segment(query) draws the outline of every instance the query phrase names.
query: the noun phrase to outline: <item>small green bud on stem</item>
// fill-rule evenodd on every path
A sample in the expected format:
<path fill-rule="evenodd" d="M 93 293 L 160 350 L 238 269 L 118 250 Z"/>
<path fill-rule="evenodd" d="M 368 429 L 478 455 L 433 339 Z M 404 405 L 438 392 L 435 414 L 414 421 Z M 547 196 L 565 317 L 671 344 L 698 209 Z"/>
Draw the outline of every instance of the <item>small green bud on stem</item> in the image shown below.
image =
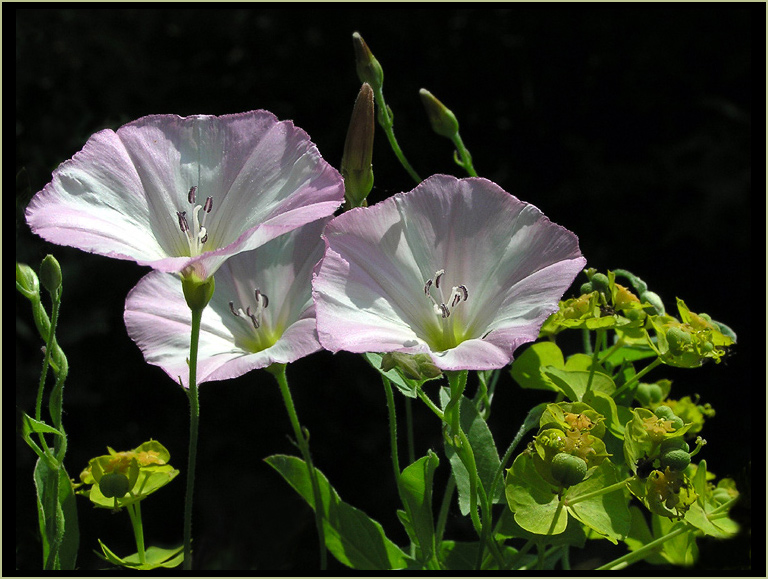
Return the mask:
<path fill-rule="evenodd" d="M 370 84 L 376 90 L 380 89 L 383 84 L 383 69 L 359 33 L 356 32 L 352 34 L 355 53 L 357 74 L 361 82 Z"/>
<path fill-rule="evenodd" d="M 40 271 L 40 282 L 49 293 L 53 294 L 61 288 L 62 280 L 62 274 L 60 266 L 54 256 L 49 254 L 42 261 Z"/>
<path fill-rule="evenodd" d="M 16 265 L 16 288 L 28 299 L 39 299 L 39 280 L 37 275 L 31 267 L 17 262 Z"/>
<path fill-rule="evenodd" d="M 458 121 L 452 111 L 450 110 L 427 90 L 423 88 L 419 91 L 422 103 L 427 113 L 431 125 L 434 132 L 439 135 L 453 140 L 458 133 L 459 129 Z"/>

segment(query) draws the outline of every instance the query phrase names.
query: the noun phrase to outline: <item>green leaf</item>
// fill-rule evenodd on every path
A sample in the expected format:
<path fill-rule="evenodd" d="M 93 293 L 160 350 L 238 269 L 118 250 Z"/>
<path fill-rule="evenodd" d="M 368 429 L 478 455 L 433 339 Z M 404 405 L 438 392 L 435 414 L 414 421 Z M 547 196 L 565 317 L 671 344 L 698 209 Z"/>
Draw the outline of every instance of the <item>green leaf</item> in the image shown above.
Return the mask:
<path fill-rule="evenodd" d="M 410 521 L 417 543 L 421 550 L 421 559 L 426 560 L 430 558 L 435 550 L 434 519 L 432 508 L 432 493 L 434 472 L 440 462 L 437 455 L 430 450 L 427 456 L 423 457 L 407 467 L 402 473 L 400 480 L 404 502 L 406 507 L 408 520 Z"/>
<path fill-rule="evenodd" d="M 135 495 L 126 494 L 125 497 L 118 499 L 118 507 L 123 507 L 140 501 L 169 483 L 181 472 L 170 465 L 164 465 L 157 465 L 145 466 L 140 469 L 138 477 L 135 484 L 131 490 Z M 90 499 L 95 505 L 99 507 L 112 509 L 115 505 L 114 498 L 105 497 L 98 484 L 93 484 L 88 495 Z"/>
<path fill-rule="evenodd" d="M 569 517 L 565 531 L 562 534 L 546 536 L 538 534 L 534 534 L 524 529 L 515 521 L 513 513 L 507 508 L 501 515 L 494 531 L 496 536 L 504 539 L 511 538 L 517 538 L 542 544 L 546 544 L 548 547 L 563 546 L 567 545 L 579 548 L 583 548 L 586 542 L 586 537 L 583 527 L 576 519 Z"/>
<path fill-rule="evenodd" d="M 683 533 L 664 542 L 663 545 L 662 555 L 669 563 L 679 566 L 692 566 L 698 559 L 699 553 L 694 532 Z M 668 534 L 679 523 L 667 517 L 654 514 L 652 516 L 652 523 L 653 533 L 655 538 L 660 538 Z"/>
<path fill-rule="evenodd" d="M 444 562 L 446 569 L 454 571 L 475 571 L 479 549 L 481 545 L 479 542 L 462 542 L 445 540 L 440 544 L 440 559 Z M 500 570 L 496 561 L 486 548 L 484 559 L 481 566 L 481 570 Z M 504 562 L 509 564 L 519 551 L 509 546 L 505 546 L 500 549 Z M 534 563 L 537 558 L 533 555 L 524 555 L 518 563 L 518 569 Z"/>
<path fill-rule="evenodd" d="M 481 483 L 486 492 L 490 490 L 493 479 L 500 465 L 500 461 L 492 434 L 486 423 L 471 400 L 462 396 L 459 406 L 460 418 L 460 425 L 471 445 L 475 460 L 478 474 Z M 456 481 L 461 513 L 467 515 L 470 509 L 470 490 L 469 473 L 452 446 L 445 444 L 445 452 L 450 462 L 453 475 Z M 444 387 L 440 393 L 441 404 L 444 409 L 450 398 L 450 390 Z M 493 503 L 499 502 L 501 495 L 501 488 L 493 496 Z"/>
<path fill-rule="evenodd" d="M 550 366 L 564 369 L 565 363 L 562 351 L 554 342 L 544 341 L 532 345 L 513 361 L 510 372 L 513 378 L 522 388 L 557 391 L 549 381 L 542 377 L 540 370 L 543 366 Z"/>
<path fill-rule="evenodd" d="M 342 501 L 320 470 L 316 469 L 322 503 L 322 514 L 325 533 L 326 547 L 340 562 L 354 569 L 385 570 L 406 568 L 410 559 L 391 541 L 387 538 L 380 524 L 358 509 Z M 296 457 L 284 455 L 274 455 L 265 459 L 307 502 L 314 510 L 316 507 L 308 468 L 304 461 Z"/>
<path fill-rule="evenodd" d="M 591 390 L 583 395 L 582 401 L 590 406 L 595 410 L 605 417 L 607 428 L 616 438 L 623 440 L 624 430 L 624 425 L 619 418 L 617 406 L 614 400 L 610 395 L 598 390 Z"/>
<path fill-rule="evenodd" d="M 608 493 L 594 496 L 577 502 L 578 498 L 603 489 L 618 482 L 616 467 L 606 458 L 586 480 L 569 488 L 565 494 L 568 512 L 578 520 L 615 544 L 629 533 L 631 518 L 628 508 L 627 494 L 623 487 Z"/>
<path fill-rule="evenodd" d="M 41 458 L 37 461 L 34 472 L 34 478 L 37 496 L 38 517 L 42 541 L 44 569 L 49 570 L 74 569 L 75 565 L 79 541 L 79 533 L 75 497 L 71 482 L 64 467 L 51 467 L 47 461 Z"/>
<path fill-rule="evenodd" d="M 541 368 L 541 373 L 553 383 L 564 394 L 573 402 L 581 401 L 586 391 L 587 385 L 589 382 L 590 371 L 569 371 L 549 366 Z M 595 371 L 592 377 L 591 390 L 605 393 L 609 395 L 616 389 L 612 379 L 607 375 L 601 372 Z"/>
<path fill-rule="evenodd" d="M 545 481 L 536 469 L 531 454 L 523 453 L 516 458 L 508 472 L 505 489 L 507 502 L 514 515 L 515 522 L 528 532 L 539 535 L 558 535 L 566 530 L 568 515 L 566 510 L 561 504 L 557 493 L 553 492 L 554 487 Z"/>
<path fill-rule="evenodd" d="M 652 534 L 645 519 L 643 512 L 639 507 L 633 505 L 629 507 L 631 517 L 630 530 L 628 534 L 623 540 L 631 552 L 636 551 L 651 542 L 655 539 Z M 663 549 L 663 545 L 650 551 L 640 560 L 645 560 L 652 564 L 662 564 L 666 562 L 660 553 Z"/>
<path fill-rule="evenodd" d="M 183 562 L 183 545 L 175 548 L 167 549 L 151 546 L 145 550 L 145 562 L 141 563 L 138 552 L 121 559 L 113 552 L 99 539 L 97 539 L 107 560 L 114 565 L 141 570 L 150 570 L 160 568 L 175 568 Z"/>

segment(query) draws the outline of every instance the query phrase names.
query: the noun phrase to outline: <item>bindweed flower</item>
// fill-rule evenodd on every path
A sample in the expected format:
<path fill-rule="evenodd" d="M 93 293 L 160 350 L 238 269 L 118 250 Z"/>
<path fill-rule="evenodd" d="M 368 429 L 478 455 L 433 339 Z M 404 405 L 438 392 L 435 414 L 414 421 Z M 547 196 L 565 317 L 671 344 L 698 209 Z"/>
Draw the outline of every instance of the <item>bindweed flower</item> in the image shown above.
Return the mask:
<path fill-rule="evenodd" d="M 330 221 L 324 234 L 327 249 L 312 281 L 320 342 L 328 351 L 375 352 L 400 352 L 429 355 L 438 368 L 445 370 L 501 368 L 510 362 L 517 347 L 536 338 L 543 322 L 557 307 L 558 300 L 584 265 L 575 234 L 549 221 L 538 209 L 511 196 L 494 183 L 480 178 L 459 179 L 439 174 L 424 181 L 411 192 L 398 194 L 372 207 L 354 209 Z"/>
<path fill-rule="evenodd" d="M 338 172 L 324 161 L 306 133 L 289 121 L 279 121 L 267 110 L 220 116 L 197 116 L 156 115 L 140 118 L 113 131 L 108 129 L 92 135 L 80 152 L 54 170 L 52 181 L 32 199 L 25 216 L 33 231 L 49 241 L 116 258 L 130 260 L 163 272 L 176 272 L 188 277 L 204 280 L 210 277 L 228 257 L 257 247 L 294 228 L 331 215 L 343 200 L 343 182 Z"/>
<path fill-rule="evenodd" d="M 313 268 L 322 256 L 323 245 L 320 236 L 327 219 L 313 222 L 269 242 L 256 250 L 239 254 L 229 259 L 215 274 L 216 291 L 202 316 L 199 344 L 197 383 L 234 378 L 254 369 L 267 367 L 274 363 L 289 363 L 321 349 L 316 333 L 310 283 Z M 128 295 L 124 317 L 128 333 L 141 349 L 147 362 L 159 366 L 175 380 L 180 380 L 187 388 L 187 363 L 191 315 L 179 285 L 172 276 L 158 272 L 149 272 Z"/>

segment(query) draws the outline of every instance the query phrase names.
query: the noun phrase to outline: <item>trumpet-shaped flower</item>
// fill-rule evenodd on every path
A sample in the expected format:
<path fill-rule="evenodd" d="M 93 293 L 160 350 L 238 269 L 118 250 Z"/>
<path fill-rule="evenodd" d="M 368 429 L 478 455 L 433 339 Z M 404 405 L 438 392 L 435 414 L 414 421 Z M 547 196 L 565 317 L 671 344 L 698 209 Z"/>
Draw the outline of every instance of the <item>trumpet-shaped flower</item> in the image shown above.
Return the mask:
<path fill-rule="evenodd" d="M 92 135 L 80 152 L 54 170 L 52 181 L 32 199 L 25 216 L 32 230 L 48 241 L 116 258 L 131 260 L 164 272 L 175 272 L 205 280 L 231 255 L 253 249 L 298 226 L 331 215 L 343 200 L 344 187 L 339 173 L 324 161 L 306 133 L 289 121 L 279 121 L 268 111 L 256 111 L 222 116 L 197 116 L 155 115 L 141 118 L 114 131 L 106 129 Z"/>
<path fill-rule="evenodd" d="M 227 260 L 214 275 L 216 291 L 202 314 L 198 360 L 197 383 L 234 378 L 251 370 L 267 367 L 274 363 L 289 363 L 321 349 L 317 336 L 311 292 L 312 269 L 322 256 L 323 247 L 321 232 L 328 219 L 322 219 L 304 226 L 269 242 L 256 250 L 241 253 Z M 181 286 L 172 275 L 153 271 L 140 280 L 127 297 L 124 318 L 129 335 L 140 347 L 147 362 L 159 366 L 175 380 L 180 380 L 187 388 L 191 313 L 185 302 Z"/>
<path fill-rule="evenodd" d="M 536 338 L 545 319 L 558 308 L 558 301 L 587 261 L 580 254 L 576 235 L 551 221 L 532 205 L 520 201 L 486 179 L 436 175 L 424 181 L 411 192 L 398 194 L 374 206 L 352 210 L 330 221 L 325 231 L 326 251 L 312 281 L 320 343 L 329 351 L 428 353 L 436 365 L 444 370 L 501 368 L 510 362 L 517 347 Z"/>

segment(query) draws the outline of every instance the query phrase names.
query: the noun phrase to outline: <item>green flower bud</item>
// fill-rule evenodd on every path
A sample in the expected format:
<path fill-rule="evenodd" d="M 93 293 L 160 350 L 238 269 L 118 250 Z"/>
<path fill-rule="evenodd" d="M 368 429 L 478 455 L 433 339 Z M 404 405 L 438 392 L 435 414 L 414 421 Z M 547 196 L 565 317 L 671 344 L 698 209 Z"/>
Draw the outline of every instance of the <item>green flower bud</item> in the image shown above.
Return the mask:
<path fill-rule="evenodd" d="M 61 287 L 62 281 L 62 275 L 60 266 L 55 257 L 49 254 L 42 261 L 40 271 L 40 282 L 47 291 L 52 294 L 56 292 Z"/>
<path fill-rule="evenodd" d="M 374 179 L 372 167 L 373 142 L 375 129 L 374 112 L 374 96 L 371 87 L 368 83 L 363 83 L 355 102 L 346 138 L 341 164 L 341 173 L 344 179 L 345 191 L 345 197 L 350 208 L 366 205 L 365 199 L 372 189 Z"/>
<path fill-rule="evenodd" d="M 559 453 L 552 459 L 551 468 L 551 474 L 554 480 L 563 486 L 571 486 L 577 484 L 583 480 L 587 472 L 587 463 L 581 458 L 565 453 Z"/>
<path fill-rule="evenodd" d="M 29 299 L 32 299 L 39 295 L 39 283 L 38 276 L 30 266 L 16 262 L 16 288 Z"/>
<path fill-rule="evenodd" d="M 426 380 L 440 376 L 442 372 L 432 361 L 431 357 L 426 354 L 418 354 L 414 355 L 397 352 L 383 354 L 380 368 L 385 372 L 389 371 L 396 368 L 408 379 L 420 381 Z"/>
<path fill-rule="evenodd" d="M 675 450 L 673 449 L 661 454 L 660 461 L 662 469 L 670 468 L 670 470 L 681 472 L 690 464 L 691 460 L 689 453 L 681 449 Z"/>
<path fill-rule="evenodd" d="M 635 399 L 639 401 L 644 406 L 650 406 L 659 403 L 663 397 L 663 392 L 661 388 L 658 384 L 654 384 L 640 383 L 635 390 Z"/>
<path fill-rule="evenodd" d="M 595 273 L 592 277 L 590 281 L 594 290 L 598 291 L 607 295 L 609 292 L 609 281 L 608 277 L 604 274 L 600 273 Z"/>
<path fill-rule="evenodd" d="M 594 290 L 591 282 L 587 282 L 583 284 L 582 285 L 580 289 L 580 294 L 582 295 L 592 293 Z"/>
<path fill-rule="evenodd" d="M 120 498 L 124 497 L 130 488 L 130 483 L 127 476 L 118 472 L 109 472 L 111 473 L 104 474 L 99 481 L 99 488 L 104 496 L 108 498 Z"/>
<path fill-rule="evenodd" d="M 440 101 L 427 90 L 423 88 L 419 91 L 422 103 L 427 113 L 431 125 L 434 132 L 439 135 L 447 138 L 452 139 L 458 134 L 459 126 L 458 122 L 454 114 Z"/>
<path fill-rule="evenodd" d="M 383 69 L 359 33 L 356 32 L 352 34 L 355 53 L 357 74 L 361 82 L 370 84 L 374 90 L 380 90 L 383 84 Z"/>

